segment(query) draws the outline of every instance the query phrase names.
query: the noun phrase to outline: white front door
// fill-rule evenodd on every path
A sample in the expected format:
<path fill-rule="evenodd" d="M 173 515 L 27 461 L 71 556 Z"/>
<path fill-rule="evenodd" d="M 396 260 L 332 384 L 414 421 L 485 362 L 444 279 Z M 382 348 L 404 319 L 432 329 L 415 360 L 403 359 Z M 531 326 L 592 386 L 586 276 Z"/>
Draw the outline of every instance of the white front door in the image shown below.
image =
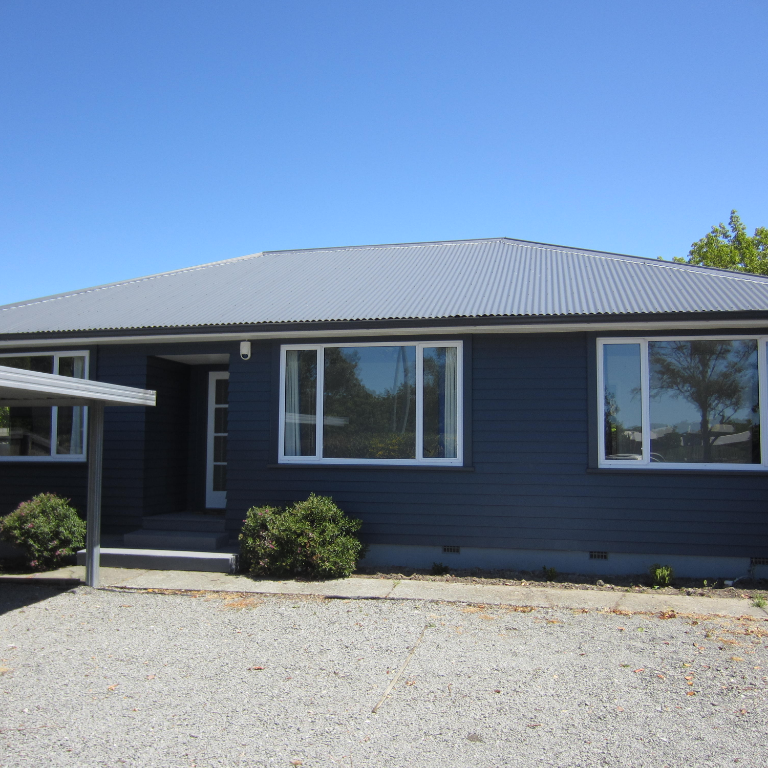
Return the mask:
<path fill-rule="evenodd" d="M 226 508 L 228 413 L 228 372 L 210 372 L 208 392 L 206 498 L 206 508 Z"/>

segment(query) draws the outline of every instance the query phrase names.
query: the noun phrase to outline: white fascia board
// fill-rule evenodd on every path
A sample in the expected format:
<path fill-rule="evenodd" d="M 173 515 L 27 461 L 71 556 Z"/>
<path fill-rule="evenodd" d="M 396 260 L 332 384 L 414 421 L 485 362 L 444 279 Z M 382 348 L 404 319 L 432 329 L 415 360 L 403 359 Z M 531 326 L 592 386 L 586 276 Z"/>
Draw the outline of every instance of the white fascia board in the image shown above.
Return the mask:
<path fill-rule="evenodd" d="M 223 332 L 179 333 L 113 336 L 39 338 L 0 340 L 0 348 L 39 348 L 70 347 L 74 344 L 83 345 L 145 344 L 213 341 L 226 342 L 252 341 L 278 339 L 306 339 L 313 338 L 406 336 L 417 337 L 474 334 L 558 333 L 666 330 L 728 328 L 768 328 L 768 318 L 757 320 L 727 320 L 714 318 L 710 320 L 684 321 L 641 321 L 602 323 L 587 322 L 550 324 L 538 323 L 491 325 L 459 325 L 435 327 L 424 326 L 412 327 L 349 329 L 310 329 L 304 330 Z"/>
<path fill-rule="evenodd" d="M 27 407 L 61 405 L 91 405 L 95 404 L 127 406 L 154 406 L 156 402 L 156 395 L 154 391 L 94 381 L 0 366 L 0 406 L 23 406 Z"/>

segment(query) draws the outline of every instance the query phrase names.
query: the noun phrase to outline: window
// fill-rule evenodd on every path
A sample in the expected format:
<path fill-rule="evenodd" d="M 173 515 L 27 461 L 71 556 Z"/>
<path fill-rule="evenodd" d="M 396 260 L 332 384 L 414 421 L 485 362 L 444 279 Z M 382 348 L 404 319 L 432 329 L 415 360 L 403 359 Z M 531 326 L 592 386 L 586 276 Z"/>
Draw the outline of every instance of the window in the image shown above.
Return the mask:
<path fill-rule="evenodd" d="M 760 400 L 765 391 L 765 338 L 686 338 L 598 339 L 599 465 L 609 467 L 699 468 L 740 469 L 764 469 L 768 460 L 762 440 Z"/>
<path fill-rule="evenodd" d="M 398 345 L 393 343 L 322 345 L 288 345 L 281 348 L 280 436 L 279 460 L 284 463 L 326 463 L 429 464 L 458 465 L 462 463 L 461 425 L 462 403 L 462 342 L 424 342 Z"/>
<path fill-rule="evenodd" d="M 0 460 L 83 460 L 85 456 L 85 428 L 87 409 L 82 406 L 47 406 L 43 407 L 0 407 Z M 81 378 L 88 378 L 88 352 L 63 352 L 58 353 L 33 353 L 25 355 L 0 355 L 0 365 L 32 371 Z"/>

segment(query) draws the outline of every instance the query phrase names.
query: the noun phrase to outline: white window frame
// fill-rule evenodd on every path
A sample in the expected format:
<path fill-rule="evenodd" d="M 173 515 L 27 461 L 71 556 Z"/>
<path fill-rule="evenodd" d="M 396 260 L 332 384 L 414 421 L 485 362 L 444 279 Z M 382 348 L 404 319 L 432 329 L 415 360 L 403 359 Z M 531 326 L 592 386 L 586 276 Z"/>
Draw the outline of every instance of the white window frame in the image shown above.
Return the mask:
<path fill-rule="evenodd" d="M 433 340 L 429 341 L 350 342 L 346 343 L 305 344 L 281 345 L 280 358 L 279 439 L 278 462 L 283 464 L 320 465 L 433 466 L 463 466 L 463 342 L 453 340 Z M 413 459 L 322 458 L 323 436 L 324 349 L 329 348 L 354 348 L 375 346 L 392 347 L 407 346 L 416 348 L 416 447 L 417 457 Z M 423 350 L 427 348 L 439 348 L 456 347 L 457 354 L 457 458 L 431 458 L 423 456 Z M 316 454 L 312 456 L 285 456 L 285 380 L 287 352 L 292 350 L 317 350 L 316 429 Z"/>
<path fill-rule="evenodd" d="M 766 345 L 768 337 L 752 334 L 719 334 L 702 336 L 680 335 L 638 337 L 606 337 L 597 339 L 597 409 L 598 431 L 598 467 L 640 471 L 647 470 L 724 471 L 748 472 L 765 471 L 768 467 L 768 385 L 766 379 Z M 760 414 L 760 447 L 762 464 L 704 463 L 652 462 L 650 452 L 650 404 L 648 354 L 648 342 L 665 341 L 698 341 L 727 341 L 736 340 L 753 340 L 757 342 L 758 360 L 758 391 Z M 643 440 L 643 460 L 610 460 L 605 458 L 604 393 L 604 346 L 613 344 L 640 344 L 641 384 L 641 413 Z"/>
<path fill-rule="evenodd" d="M 54 451 L 57 444 L 58 434 L 58 406 L 51 406 L 51 454 L 44 456 L 0 456 L 0 462 L 86 462 L 88 449 L 87 443 L 88 431 L 88 406 L 84 407 L 83 426 L 83 454 L 56 454 Z M 54 374 L 58 374 L 60 358 L 73 357 L 84 357 L 84 380 L 89 379 L 89 352 L 85 350 L 63 350 L 65 351 L 33 352 L 21 351 L 17 352 L 0 354 L 0 366 L 2 366 L 4 358 L 31 357 L 54 357 Z"/>

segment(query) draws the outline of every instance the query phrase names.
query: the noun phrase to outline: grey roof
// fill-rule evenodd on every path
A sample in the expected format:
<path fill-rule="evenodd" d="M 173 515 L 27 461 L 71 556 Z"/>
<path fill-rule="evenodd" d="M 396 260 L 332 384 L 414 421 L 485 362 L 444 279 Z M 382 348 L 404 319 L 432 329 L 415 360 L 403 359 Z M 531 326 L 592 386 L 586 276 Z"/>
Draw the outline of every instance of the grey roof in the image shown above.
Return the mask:
<path fill-rule="evenodd" d="M 768 278 L 746 274 L 616 254 L 499 238 L 494 239 L 266 252 L 0 307 L 0 334 L 99 330 L 403 319 L 422 320 L 449 318 L 582 318 L 586 316 L 607 315 L 768 311 Z"/>

